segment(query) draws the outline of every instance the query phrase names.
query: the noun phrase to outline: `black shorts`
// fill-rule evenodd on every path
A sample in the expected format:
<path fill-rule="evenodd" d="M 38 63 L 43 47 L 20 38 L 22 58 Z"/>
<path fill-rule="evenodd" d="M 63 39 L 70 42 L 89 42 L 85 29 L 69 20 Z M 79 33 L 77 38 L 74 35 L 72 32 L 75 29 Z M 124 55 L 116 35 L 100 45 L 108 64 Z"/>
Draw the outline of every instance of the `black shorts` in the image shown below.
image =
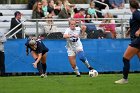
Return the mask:
<path fill-rule="evenodd" d="M 132 47 L 136 47 L 134 48 L 140 49 L 140 37 L 136 38 L 131 39 L 131 43 L 129 45 Z"/>

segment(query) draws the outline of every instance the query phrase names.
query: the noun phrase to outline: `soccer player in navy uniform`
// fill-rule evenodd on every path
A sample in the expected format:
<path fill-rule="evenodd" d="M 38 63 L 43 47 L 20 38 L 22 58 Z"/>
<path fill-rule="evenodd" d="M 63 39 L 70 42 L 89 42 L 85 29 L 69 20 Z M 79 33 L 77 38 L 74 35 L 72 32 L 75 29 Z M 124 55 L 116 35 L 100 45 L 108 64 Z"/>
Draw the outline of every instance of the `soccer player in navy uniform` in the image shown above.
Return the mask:
<path fill-rule="evenodd" d="M 89 63 L 84 53 L 82 42 L 80 41 L 80 37 L 79 37 L 82 32 L 81 33 L 81 29 L 80 27 L 76 27 L 76 21 L 74 19 L 70 19 L 69 22 L 69 28 L 67 28 L 63 36 L 67 41 L 67 45 L 66 46 L 69 60 L 72 67 L 78 78 L 79 76 L 80 78 L 80 73 L 76 64 L 76 55 L 78 55 L 79 59 L 86 65 L 89 70 L 94 70 Z"/>
<path fill-rule="evenodd" d="M 28 47 L 30 50 L 32 55 L 35 60 L 35 62 L 33 64 L 34 68 L 37 68 L 41 76 L 42 77 L 46 76 L 46 67 L 47 69 L 46 61 L 47 53 L 49 50 L 43 43 L 41 40 L 37 40 L 32 38 L 32 39 L 27 40 L 26 44 L 25 42 L 27 55 L 28 55 Z"/>
<path fill-rule="evenodd" d="M 115 81 L 115 83 L 119 84 L 123 84 L 128 83 L 128 75 L 130 67 L 130 61 L 133 56 L 136 55 L 140 58 L 140 11 L 138 10 L 139 6 L 139 5 L 138 1 L 134 0 L 130 0 L 130 9 L 132 13 L 132 18 L 130 20 L 130 27 L 129 31 L 131 40 L 131 42 L 128 46 L 123 56 L 123 61 L 124 65 L 123 70 L 123 78 L 119 80 Z"/>

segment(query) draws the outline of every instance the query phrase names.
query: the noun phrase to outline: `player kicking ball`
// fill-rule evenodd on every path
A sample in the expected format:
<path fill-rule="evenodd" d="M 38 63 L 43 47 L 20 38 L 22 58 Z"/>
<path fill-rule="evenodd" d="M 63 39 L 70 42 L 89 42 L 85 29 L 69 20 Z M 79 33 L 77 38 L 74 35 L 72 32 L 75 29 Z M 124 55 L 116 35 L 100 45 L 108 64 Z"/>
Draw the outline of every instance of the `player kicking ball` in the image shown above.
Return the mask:
<path fill-rule="evenodd" d="M 25 42 L 26 48 L 26 52 L 28 56 L 29 52 L 28 54 L 28 49 L 29 47 L 32 56 L 35 60 L 35 62 L 33 64 L 34 68 L 37 68 L 39 72 L 39 73 L 42 78 L 46 76 L 46 67 L 47 69 L 46 61 L 47 53 L 49 50 L 43 43 L 41 40 L 36 39 L 32 38 L 32 39 L 27 40 L 26 44 Z"/>
<path fill-rule="evenodd" d="M 72 67 L 78 78 L 79 76 L 80 78 L 80 73 L 76 64 L 76 55 L 78 55 L 79 59 L 86 65 L 89 70 L 94 70 L 93 67 L 89 66 L 91 65 L 89 64 L 87 59 L 84 54 L 83 47 L 83 46 L 80 40 L 80 37 L 79 37 L 81 33 L 83 33 L 80 27 L 76 27 L 76 21 L 74 19 L 70 19 L 69 22 L 69 28 L 67 28 L 63 36 L 67 41 L 67 45 L 66 46 L 69 60 Z"/>

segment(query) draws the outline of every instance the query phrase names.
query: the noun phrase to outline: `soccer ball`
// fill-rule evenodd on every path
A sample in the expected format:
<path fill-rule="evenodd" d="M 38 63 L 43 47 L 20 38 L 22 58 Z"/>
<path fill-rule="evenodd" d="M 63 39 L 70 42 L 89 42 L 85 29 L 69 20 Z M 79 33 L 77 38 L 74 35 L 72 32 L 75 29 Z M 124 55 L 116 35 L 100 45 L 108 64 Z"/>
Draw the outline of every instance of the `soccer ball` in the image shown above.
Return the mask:
<path fill-rule="evenodd" d="M 89 72 L 89 76 L 92 77 L 97 77 L 98 76 L 98 72 L 95 70 L 90 70 Z"/>

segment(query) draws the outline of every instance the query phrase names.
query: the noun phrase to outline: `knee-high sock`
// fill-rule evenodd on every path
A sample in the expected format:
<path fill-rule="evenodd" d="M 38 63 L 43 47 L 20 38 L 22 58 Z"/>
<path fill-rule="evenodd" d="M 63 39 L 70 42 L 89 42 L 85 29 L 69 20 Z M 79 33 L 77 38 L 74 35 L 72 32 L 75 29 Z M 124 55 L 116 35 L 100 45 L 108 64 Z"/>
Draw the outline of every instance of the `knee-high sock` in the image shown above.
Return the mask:
<path fill-rule="evenodd" d="M 42 66 L 40 60 L 37 64 L 37 69 L 39 72 L 39 74 L 42 74 L 43 72 Z M 37 59 L 36 57 L 35 62 Z"/>
<path fill-rule="evenodd" d="M 46 73 L 47 65 L 46 63 L 41 63 L 42 65 L 43 73 L 45 74 Z"/>
<path fill-rule="evenodd" d="M 123 78 L 126 79 L 128 78 L 129 68 L 130 70 L 130 64 L 129 60 L 123 57 L 123 61 L 124 65 L 123 70 Z"/>
<path fill-rule="evenodd" d="M 87 58 L 85 56 L 83 51 L 79 51 L 77 54 L 79 58 L 88 68 L 91 67 L 88 61 L 87 62 Z"/>
<path fill-rule="evenodd" d="M 42 67 L 41 62 L 38 62 L 37 64 L 37 68 L 40 74 L 43 74 L 43 70 Z"/>
<path fill-rule="evenodd" d="M 77 66 L 74 68 L 73 69 L 76 74 L 76 75 L 80 75 L 80 73 Z"/>

